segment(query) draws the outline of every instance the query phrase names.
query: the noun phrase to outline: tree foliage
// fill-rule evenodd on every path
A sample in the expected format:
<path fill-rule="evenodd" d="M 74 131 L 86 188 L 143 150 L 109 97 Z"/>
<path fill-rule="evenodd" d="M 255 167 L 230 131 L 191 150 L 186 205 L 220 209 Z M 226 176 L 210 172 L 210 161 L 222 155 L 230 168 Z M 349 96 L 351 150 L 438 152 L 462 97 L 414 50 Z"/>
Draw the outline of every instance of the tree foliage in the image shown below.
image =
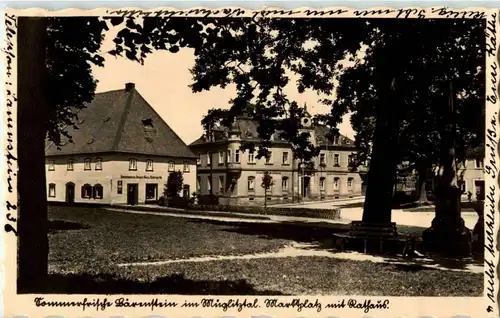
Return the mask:
<path fill-rule="evenodd" d="M 169 173 L 166 186 L 164 192 L 165 195 L 170 198 L 177 197 L 178 197 L 182 189 L 184 180 L 183 177 L 183 173 L 180 171 L 175 171 L 170 173 Z"/>
<path fill-rule="evenodd" d="M 50 107 L 47 114 L 47 138 L 59 146 L 66 140 L 72 142 L 71 136 L 67 132 L 67 127 L 77 128 L 78 111 L 93 100 L 96 86 L 96 81 L 93 76 L 91 69 L 92 65 L 104 66 L 104 59 L 99 50 L 104 36 L 103 32 L 108 30 L 107 23 L 97 17 L 59 17 L 55 18 L 48 18 L 46 59 L 47 71 L 47 81 L 41 85 L 45 85 Z"/>
<path fill-rule="evenodd" d="M 390 105 L 400 112 L 400 161 L 408 159 L 412 162 L 431 161 L 438 157 L 435 152 L 441 146 L 442 138 L 439 129 L 442 125 L 444 107 L 448 102 L 448 83 L 453 82 L 454 90 L 459 96 L 456 101 L 458 147 L 457 154 L 462 157 L 467 147 L 477 144 L 481 136 L 483 122 L 481 113 L 476 111 L 483 102 L 484 78 L 481 74 L 484 70 L 484 22 L 479 20 L 451 19 L 423 20 L 371 19 L 232 19 L 146 18 L 141 26 L 130 18 L 124 22 L 126 26 L 115 39 L 117 46 L 113 54 L 125 54 L 128 58 L 143 62 L 148 53 L 161 48 L 176 53 L 182 47 L 194 48 L 196 62 L 192 70 L 193 80 L 191 87 L 195 93 L 235 83 L 238 92 L 229 110 L 215 109 L 208 112 L 203 122 L 206 132 L 216 123 L 230 126 L 235 116 L 244 112 L 250 103 L 255 105 L 251 114 L 259 124 L 258 132 L 261 140 L 257 157 L 265 156 L 271 136 L 275 131 L 283 131 L 282 137 L 292 145 L 295 157 L 317 155 L 317 151 L 308 142 L 308 137 L 299 133 L 300 125 L 297 119 L 301 110 L 282 90 L 291 83 L 293 74 L 299 94 L 309 88 L 321 95 L 319 102 L 332 106 L 329 114 L 322 115 L 321 119 L 335 133 L 343 115 L 352 111 L 352 123 L 357 134 L 356 143 L 361 149 L 369 150 L 373 138 L 376 108 L 381 104 L 381 85 L 387 85 L 386 77 L 398 78 L 398 88 L 403 96 L 402 105 Z M 363 162 L 370 151 L 363 151 L 356 162 Z M 352 64 L 348 67 L 342 64 L 346 59 Z M 392 64 L 395 60 L 400 61 L 397 68 Z M 123 22 L 116 18 L 114 24 Z M 256 145 L 246 145 L 252 149 Z"/>

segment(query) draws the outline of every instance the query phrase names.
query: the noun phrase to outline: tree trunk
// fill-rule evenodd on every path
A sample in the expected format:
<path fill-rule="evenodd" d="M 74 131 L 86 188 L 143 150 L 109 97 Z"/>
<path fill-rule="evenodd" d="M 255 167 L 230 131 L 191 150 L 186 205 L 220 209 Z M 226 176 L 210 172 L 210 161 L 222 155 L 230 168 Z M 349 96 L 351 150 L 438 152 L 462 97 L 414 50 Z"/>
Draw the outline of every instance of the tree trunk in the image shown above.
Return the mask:
<path fill-rule="evenodd" d="M 426 183 L 428 175 L 428 169 L 427 165 L 423 164 L 419 164 L 418 166 L 417 164 L 417 171 L 418 175 L 416 191 L 417 191 L 416 198 L 417 196 L 417 202 L 421 204 L 426 203 L 428 202 L 427 195 L 426 187 Z"/>
<path fill-rule="evenodd" d="M 18 293 L 39 292 L 46 284 L 48 268 L 48 239 L 47 200 L 45 170 L 45 141 L 48 109 L 49 105 L 45 88 L 46 78 L 46 50 L 47 20 L 43 18 L 18 18 L 18 151 L 18 162 L 19 166 L 18 179 L 19 208 L 18 217 L 18 231 L 19 235 L 18 248 Z"/>
<path fill-rule="evenodd" d="M 398 108 L 404 106 L 400 104 L 401 87 L 390 87 L 398 84 L 398 79 L 385 74 L 384 79 L 387 87 L 381 94 L 379 98 L 376 114 L 376 125 L 373 140 L 373 146 L 372 157 L 367 177 L 367 189 L 365 198 L 362 222 L 367 223 L 391 223 L 391 216 L 393 193 L 393 188 L 396 175 L 398 150 L 399 123 Z"/>

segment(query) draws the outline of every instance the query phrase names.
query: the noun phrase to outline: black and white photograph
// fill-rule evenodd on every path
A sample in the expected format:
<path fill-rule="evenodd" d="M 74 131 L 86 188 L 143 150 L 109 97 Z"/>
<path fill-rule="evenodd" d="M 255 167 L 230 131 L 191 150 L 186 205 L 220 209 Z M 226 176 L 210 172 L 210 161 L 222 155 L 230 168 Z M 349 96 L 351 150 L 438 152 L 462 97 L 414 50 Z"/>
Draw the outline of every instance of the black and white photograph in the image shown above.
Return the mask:
<path fill-rule="evenodd" d="M 112 295 L 126 295 L 121 307 L 143 307 L 144 315 L 152 309 L 133 302 L 151 302 L 151 296 L 161 295 L 154 313 L 164 313 L 173 294 L 179 311 L 193 295 L 192 307 L 217 307 L 254 314 L 281 309 L 284 316 L 334 314 L 336 309 L 352 309 L 351 314 L 391 316 L 400 298 L 415 315 L 440 312 L 418 304 L 419 297 L 448 298 L 448 304 L 477 298 L 479 316 L 497 314 L 496 302 L 496 154 L 497 150 L 496 41 L 497 10 L 474 10 L 453 14 L 431 9 L 398 10 L 304 9 L 295 15 L 286 10 L 262 12 L 233 8 L 210 13 L 209 9 L 173 12 L 107 9 L 87 15 L 84 10 L 58 14 L 15 11 L 5 12 L 4 88 L 4 194 L 4 260 L 14 265 L 6 271 L 9 288 L 36 310 L 50 310 L 59 315 L 72 307 L 64 301 L 110 300 L 108 307 L 120 307 Z M 114 312 L 74 309 L 76 313 L 108 315 Z"/>

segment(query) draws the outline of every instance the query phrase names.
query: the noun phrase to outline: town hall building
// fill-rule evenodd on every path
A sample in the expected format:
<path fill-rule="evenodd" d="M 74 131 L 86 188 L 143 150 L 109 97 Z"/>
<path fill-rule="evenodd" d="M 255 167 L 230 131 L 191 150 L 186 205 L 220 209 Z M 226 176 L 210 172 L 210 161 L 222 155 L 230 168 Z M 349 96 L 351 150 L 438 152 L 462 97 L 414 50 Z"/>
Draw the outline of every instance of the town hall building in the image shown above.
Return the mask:
<path fill-rule="evenodd" d="M 247 115 L 237 116 L 231 127 L 216 127 L 213 134 L 209 139 L 204 135 L 189 146 L 198 157 L 197 180 L 197 192 L 203 195 L 213 194 L 219 196 L 219 202 L 231 204 L 263 204 L 265 196 L 269 201 L 280 202 L 296 202 L 304 200 L 319 200 L 362 196 L 363 190 L 362 173 L 349 169 L 349 160 L 356 151 L 355 143 L 345 136 L 339 135 L 334 138 L 327 138 L 329 130 L 325 125 L 313 124 L 311 116 L 306 109 L 306 114 L 302 120 L 301 125 L 303 130 L 309 132 L 312 144 L 321 148 L 320 154 L 310 162 L 302 163 L 298 160 L 293 158 L 292 150 L 288 142 L 280 138 L 279 133 L 275 133 L 271 139 L 270 158 L 256 159 L 256 152 L 242 151 L 239 147 L 245 142 L 251 142 L 258 143 L 257 123 Z M 265 171 L 273 177 L 273 184 L 266 195 L 261 185 Z"/>
<path fill-rule="evenodd" d="M 48 201 L 117 204 L 155 203 L 163 193 L 169 174 L 175 171 L 182 171 L 184 182 L 181 196 L 189 197 L 195 189 L 196 181 L 196 156 L 139 93 L 133 83 L 127 83 L 124 89 L 98 93 L 89 105 L 77 113 L 76 129 L 68 127 L 68 132 L 74 142 L 63 141 L 60 148 L 47 140 L 46 147 L 46 172 Z"/>

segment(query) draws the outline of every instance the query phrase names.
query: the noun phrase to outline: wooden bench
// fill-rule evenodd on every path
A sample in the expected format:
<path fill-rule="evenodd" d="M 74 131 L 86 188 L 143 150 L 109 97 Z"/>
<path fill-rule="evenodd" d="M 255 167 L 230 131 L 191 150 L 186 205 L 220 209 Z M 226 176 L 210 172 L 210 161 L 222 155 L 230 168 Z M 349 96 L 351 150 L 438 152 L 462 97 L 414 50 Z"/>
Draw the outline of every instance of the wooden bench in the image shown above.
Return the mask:
<path fill-rule="evenodd" d="M 383 243 L 389 241 L 404 242 L 403 255 L 408 254 L 415 246 L 414 238 L 410 237 L 400 237 L 396 228 L 396 223 L 384 224 L 377 224 L 363 223 L 360 221 L 353 221 L 347 234 L 333 234 L 337 239 L 337 246 L 341 245 L 339 250 L 344 251 L 344 246 L 347 241 L 354 240 L 363 240 L 363 252 L 367 254 L 367 246 L 369 241 L 379 241 L 379 252 L 383 253 Z"/>

